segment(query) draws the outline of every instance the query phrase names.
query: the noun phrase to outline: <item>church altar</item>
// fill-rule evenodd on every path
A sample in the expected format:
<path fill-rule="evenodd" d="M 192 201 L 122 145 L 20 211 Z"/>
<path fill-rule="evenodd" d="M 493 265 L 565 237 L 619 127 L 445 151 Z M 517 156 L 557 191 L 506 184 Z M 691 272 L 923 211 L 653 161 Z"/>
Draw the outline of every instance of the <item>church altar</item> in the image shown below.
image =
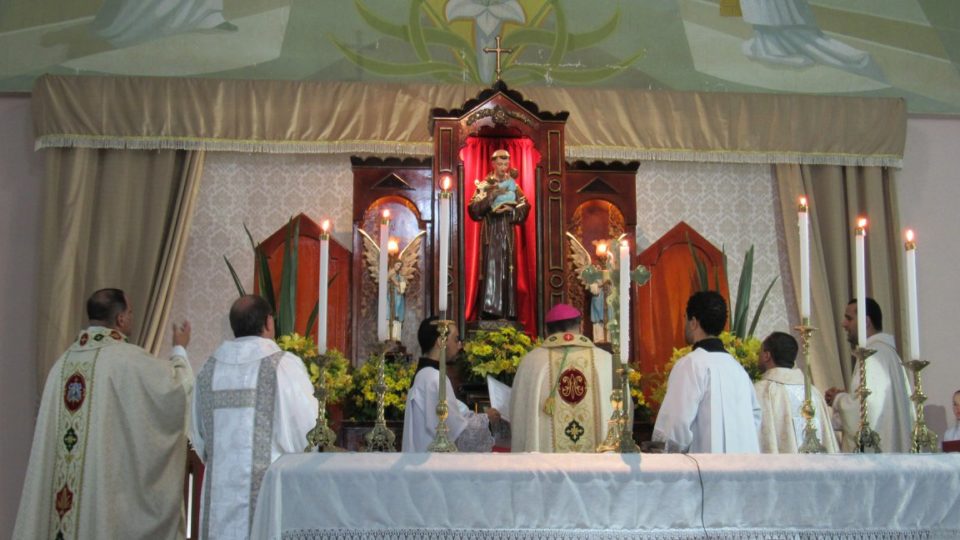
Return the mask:
<path fill-rule="evenodd" d="M 373 538 L 383 539 L 500 538 L 572 539 L 591 538 L 735 539 L 770 538 L 943 539 L 960 537 L 960 455 L 765 455 L 651 454 L 635 455 L 601 454 L 391 454 L 339 453 L 286 455 L 271 466 L 262 483 L 251 538 L 295 540 Z"/>

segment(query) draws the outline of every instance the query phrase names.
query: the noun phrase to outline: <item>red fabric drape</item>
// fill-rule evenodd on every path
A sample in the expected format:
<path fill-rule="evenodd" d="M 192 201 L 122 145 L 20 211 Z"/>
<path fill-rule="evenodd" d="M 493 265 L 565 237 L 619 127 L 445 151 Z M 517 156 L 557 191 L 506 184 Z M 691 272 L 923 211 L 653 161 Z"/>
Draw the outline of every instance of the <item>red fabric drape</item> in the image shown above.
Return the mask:
<path fill-rule="evenodd" d="M 515 245 L 517 249 L 517 297 L 518 321 L 529 335 L 536 336 L 535 270 L 536 266 L 536 187 L 535 182 L 536 166 L 541 156 L 529 138 L 492 138 L 468 137 L 466 146 L 461 150 L 460 158 L 464 165 L 464 197 L 462 204 L 465 209 L 476 190 L 474 180 L 484 178 L 491 171 L 490 156 L 495 150 L 504 149 L 510 153 L 511 166 L 520 171 L 518 182 L 531 207 L 531 211 L 524 223 L 515 229 Z M 464 212 L 465 315 L 467 322 L 477 319 L 477 281 L 479 273 L 480 255 L 479 249 L 480 223 L 473 220 Z"/>

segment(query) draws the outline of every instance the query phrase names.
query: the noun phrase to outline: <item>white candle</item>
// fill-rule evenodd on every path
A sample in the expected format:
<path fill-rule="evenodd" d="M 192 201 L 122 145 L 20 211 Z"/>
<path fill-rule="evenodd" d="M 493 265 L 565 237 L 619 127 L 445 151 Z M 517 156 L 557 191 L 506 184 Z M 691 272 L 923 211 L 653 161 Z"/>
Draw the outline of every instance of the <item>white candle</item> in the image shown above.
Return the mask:
<path fill-rule="evenodd" d="M 905 250 L 906 254 L 907 289 L 908 301 L 908 309 L 910 356 L 910 360 L 920 360 L 920 355 L 918 321 L 917 294 L 916 267 L 916 245 L 914 239 L 914 231 L 907 229 L 906 234 Z"/>
<path fill-rule="evenodd" d="M 629 243 L 624 239 L 620 244 L 619 263 L 620 269 L 619 292 L 619 307 L 620 360 L 623 365 L 628 364 L 629 352 L 629 312 L 630 314 L 629 293 L 630 282 L 629 273 Z"/>
<path fill-rule="evenodd" d="M 388 253 L 388 237 L 390 218 L 389 210 L 384 210 L 380 225 L 380 248 L 378 266 L 378 303 L 377 336 L 378 340 L 382 342 L 387 341 L 388 337 L 387 328 L 388 313 L 387 312 L 387 291 L 388 271 L 387 267 Z"/>
<path fill-rule="evenodd" d="M 800 198 L 798 220 L 799 224 L 800 252 L 801 301 L 801 316 L 803 324 L 809 324 L 809 320 L 811 312 L 810 287 L 810 257 L 809 216 L 806 196 Z"/>
<path fill-rule="evenodd" d="M 858 346 L 862 348 L 866 346 L 866 310 L 865 301 L 866 297 L 865 274 L 865 230 L 867 223 L 866 218 L 859 218 L 856 230 L 855 244 L 856 252 L 856 287 L 857 309 L 857 330 Z"/>
<path fill-rule="evenodd" d="M 330 224 L 329 220 L 323 220 L 321 226 L 322 231 L 320 235 L 319 285 L 318 304 L 318 318 L 317 349 L 319 354 L 324 354 L 327 349 L 328 294 L 329 268 L 329 234 Z"/>
<path fill-rule="evenodd" d="M 442 184 L 442 189 L 439 199 L 439 266 L 438 279 L 439 283 L 438 300 L 438 310 L 443 314 L 447 311 L 448 305 L 448 278 L 450 227 L 450 213 L 451 193 L 449 192 L 451 181 L 449 176 L 444 176 Z"/>

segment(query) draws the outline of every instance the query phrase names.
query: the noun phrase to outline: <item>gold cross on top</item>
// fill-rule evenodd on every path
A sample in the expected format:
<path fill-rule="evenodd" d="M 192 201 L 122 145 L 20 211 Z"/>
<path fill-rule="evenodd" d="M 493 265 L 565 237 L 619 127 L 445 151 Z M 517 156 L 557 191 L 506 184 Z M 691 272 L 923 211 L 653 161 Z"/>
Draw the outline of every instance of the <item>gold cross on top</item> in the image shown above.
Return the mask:
<path fill-rule="evenodd" d="M 501 80 L 501 53 L 509 53 L 513 52 L 513 49 L 507 49 L 501 48 L 501 36 L 497 35 L 496 38 L 496 48 L 483 47 L 483 52 L 488 53 L 496 53 L 496 67 L 495 72 L 497 80 Z"/>

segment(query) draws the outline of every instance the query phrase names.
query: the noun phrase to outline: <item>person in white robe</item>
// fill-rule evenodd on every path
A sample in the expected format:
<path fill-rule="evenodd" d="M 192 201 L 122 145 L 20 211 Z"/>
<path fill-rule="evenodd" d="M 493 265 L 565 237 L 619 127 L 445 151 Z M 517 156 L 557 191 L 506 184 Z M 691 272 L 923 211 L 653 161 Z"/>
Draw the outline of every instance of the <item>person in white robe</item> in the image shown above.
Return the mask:
<path fill-rule="evenodd" d="M 184 538 L 183 486 L 186 455 L 186 423 L 193 375 L 184 350 L 190 339 L 190 323 L 174 325 L 171 359 L 159 359 L 127 341 L 133 325 L 133 312 L 124 292 L 117 289 L 102 289 L 92 294 L 87 303 L 89 325 L 52 367 L 45 384 L 13 538 L 19 539 L 138 538 L 169 539 Z"/>
<path fill-rule="evenodd" d="M 528 353 L 521 361 L 515 376 L 511 399 L 511 452 L 568 452 L 591 453 L 605 440 L 608 422 L 612 414 L 610 398 L 613 387 L 613 359 L 609 353 L 597 347 L 587 338 L 580 334 L 581 314 L 576 308 L 565 304 L 557 304 L 546 314 L 547 336 L 541 345 Z"/>
<path fill-rule="evenodd" d="M 893 336 L 882 332 L 882 310 L 873 298 L 866 298 L 866 348 L 877 351 L 866 359 L 866 387 L 872 393 L 866 398 L 867 418 L 871 428 L 880 436 L 880 449 L 884 452 L 909 452 L 912 444 L 912 431 L 916 413 L 910 398 L 911 390 L 906 371 L 896 350 Z M 827 391 L 826 400 L 834 409 L 834 426 L 842 431 L 841 449 L 845 452 L 854 452 L 858 450 L 857 434 L 859 430 L 860 404 L 856 391 L 860 384 L 863 370 L 859 362 L 855 365 L 847 390 L 835 387 Z M 856 347 L 858 342 L 857 317 L 857 303 L 855 299 L 849 302 L 845 310 L 842 326 L 852 347 Z"/>
<path fill-rule="evenodd" d="M 954 427 L 947 430 L 943 437 L 943 441 L 956 441 L 960 440 L 960 390 L 957 390 L 953 395 L 953 412 L 955 417 L 956 423 Z"/>
<path fill-rule="evenodd" d="M 418 362 L 413 382 L 408 391 L 404 414 L 402 445 L 402 452 L 427 452 L 436 435 L 438 420 L 436 409 L 439 399 L 439 357 L 443 350 L 436 317 L 430 317 L 421 322 L 418 332 L 418 340 L 422 355 Z M 448 414 L 446 421 L 449 438 L 461 452 L 490 452 L 495 441 L 492 431 L 500 421 L 500 412 L 494 408 L 488 408 L 485 413 L 474 413 L 456 399 L 448 368 L 448 375 L 445 379 Z M 447 364 L 451 370 L 459 347 L 458 331 L 455 325 L 450 327 L 446 345 Z"/>
<path fill-rule="evenodd" d="M 301 358 L 280 349 L 274 340 L 274 322 L 269 304 L 261 296 L 247 295 L 234 302 L 229 317 L 235 339 L 224 342 L 203 365 L 197 377 L 192 409 L 191 440 L 196 452 L 205 465 L 202 492 L 199 538 L 239 539 L 248 537 L 260 484 L 269 465 L 283 454 L 303 452 L 307 445 L 306 435 L 316 422 L 318 405 L 308 373 Z"/>
<path fill-rule="evenodd" d="M 117 48 L 129 46 L 185 32 L 206 30 L 237 31 L 237 26 L 227 21 L 223 15 L 223 0 L 106 0 L 101 7 L 91 24 L 91 31 Z"/>
<path fill-rule="evenodd" d="M 718 336 L 725 326 L 727 315 L 726 301 L 716 291 L 702 291 L 693 294 L 688 301 L 686 309 L 685 340 L 694 347 L 692 351 L 678 360 L 669 374 L 667 391 L 655 422 L 652 439 L 663 443 L 666 452 L 701 453 L 759 453 L 758 430 L 760 426 L 761 412 L 750 377 L 741 365 L 724 348 Z"/>
<path fill-rule="evenodd" d="M 758 363 L 763 374 L 761 380 L 754 383 L 757 398 L 762 410 L 762 417 L 759 435 L 760 449 L 762 453 L 797 453 L 804 440 L 806 421 L 801 412 L 805 397 L 805 382 L 803 372 L 794 366 L 799 349 L 796 338 L 783 332 L 772 332 L 762 343 Z M 814 413 L 813 423 L 817 437 L 827 453 L 835 453 L 840 450 L 831 422 L 832 414 L 825 402 L 822 393 L 811 384 L 810 395 Z"/>

